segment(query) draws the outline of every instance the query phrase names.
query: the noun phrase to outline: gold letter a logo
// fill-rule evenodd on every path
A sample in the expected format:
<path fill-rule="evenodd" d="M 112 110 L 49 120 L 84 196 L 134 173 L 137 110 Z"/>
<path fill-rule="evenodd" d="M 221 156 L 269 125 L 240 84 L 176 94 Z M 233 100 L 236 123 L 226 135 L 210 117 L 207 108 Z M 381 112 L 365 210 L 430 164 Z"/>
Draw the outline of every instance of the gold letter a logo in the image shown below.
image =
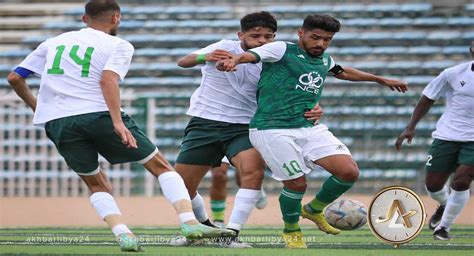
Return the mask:
<path fill-rule="evenodd" d="M 390 220 L 389 227 L 392 228 L 411 228 L 412 226 L 411 222 L 410 222 L 409 218 L 415 215 L 416 211 L 412 210 L 407 212 L 406 213 L 400 201 L 398 200 L 394 200 L 388 212 L 387 211 L 387 215 L 384 220 L 383 217 L 378 217 L 380 218 L 376 219 L 376 223 L 381 223 L 386 222 Z M 403 221 L 403 223 L 397 223 L 399 216 L 401 216 Z"/>

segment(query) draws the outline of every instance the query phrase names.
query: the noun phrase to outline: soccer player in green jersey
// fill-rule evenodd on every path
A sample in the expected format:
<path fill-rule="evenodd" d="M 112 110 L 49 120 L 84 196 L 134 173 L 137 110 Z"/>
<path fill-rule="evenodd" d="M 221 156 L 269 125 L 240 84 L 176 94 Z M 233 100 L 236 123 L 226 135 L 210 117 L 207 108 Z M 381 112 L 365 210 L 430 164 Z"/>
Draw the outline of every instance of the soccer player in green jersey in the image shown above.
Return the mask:
<path fill-rule="evenodd" d="M 327 15 L 308 15 L 298 33 L 299 39 L 297 44 L 278 41 L 255 48 L 226 60 L 219 61 L 217 65 L 220 71 L 235 71 L 237 65 L 243 63 L 263 63 L 261 75 L 257 90 L 257 111 L 250 123 L 250 139 L 252 144 L 261 154 L 272 171 L 273 178 L 282 181 L 284 186 L 279 199 L 285 227 L 283 237 L 288 248 L 306 248 L 298 222 L 300 215 L 312 221 L 324 232 L 330 234 L 337 234 L 341 231 L 330 226 L 324 218 L 323 209 L 352 187 L 359 174 L 358 168 L 347 147 L 322 124 L 315 125 L 304 118 L 304 111 L 319 102 L 327 74 L 340 79 L 355 81 L 372 81 L 404 93 L 407 89 L 407 83 L 374 75 L 349 67 L 341 67 L 325 52 L 334 36 L 340 29 L 339 20 Z M 307 186 L 305 175 L 315 168 L 317 164 L 332 174 L 325 182 L 313 200 L 301 207 L 301 201 Z"/>

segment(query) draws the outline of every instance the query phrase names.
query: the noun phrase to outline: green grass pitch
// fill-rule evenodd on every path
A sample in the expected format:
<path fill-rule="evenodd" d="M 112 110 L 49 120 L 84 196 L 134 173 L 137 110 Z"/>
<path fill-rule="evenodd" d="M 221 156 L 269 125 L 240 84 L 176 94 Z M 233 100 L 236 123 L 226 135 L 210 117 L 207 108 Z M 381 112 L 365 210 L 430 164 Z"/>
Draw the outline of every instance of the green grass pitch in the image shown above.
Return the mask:
<path fill-rule="evenodd" d="M 158 254 L 163 255 L 325 255 L 341 255 L 345 256 L 368 255 L 379 256 L 384 255 L 421 256 L 425 255 L 434 256 L 454 256 L 473 255 L 474 247 L 474 226 L 457 226 L 452 230 L 453 240 L 448 242 L 442 241 L 434 241 L 430 230 L 426 229 L 414 240 L 396 249 L 392 246 L 382 243 L 372 235 L 367 226 L 355 231 L 346 231 L 336 236 L 327 236 L 310 226 L 304 226 L 303 230 L 309 249 L 290 250 L 285 248 L 280 236 L 281 230 L 276 227 L 250 227 L 242 231 L 241 239 L 252 244 L 255 248 L 249 249 L 237 249 L 221 248 L 216 244 L 198 245 L 187 247 L 173 247 L 168 245 L 169 240 L 178 233 L 178 229 L 169 227 L 135 228 L 135 232 L 140 238 L 145 249 L 144 253 L 132 253 L 136 255 Z M 0 254 L 110 254 L 122 254 L 110 231 L 102 228 L 72 228 L 68 229 L 46 228 L 23 228 L 19 229 L 0 229 Z"/>

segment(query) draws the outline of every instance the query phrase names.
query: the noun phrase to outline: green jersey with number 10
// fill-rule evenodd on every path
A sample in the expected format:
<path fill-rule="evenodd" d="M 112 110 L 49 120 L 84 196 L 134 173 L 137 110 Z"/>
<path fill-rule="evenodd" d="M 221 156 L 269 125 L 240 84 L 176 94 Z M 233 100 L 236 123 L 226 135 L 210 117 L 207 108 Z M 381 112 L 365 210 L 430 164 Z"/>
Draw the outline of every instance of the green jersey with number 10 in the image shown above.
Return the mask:
<path fill-rule="evenodd" d="M 333 68 L 335 64 L 333 60 L 328 54 L 324 53 L 321 56 L 313 57 L 309 55 L 297 45 L 292 43 L 278 41 L 255 48 L 249 51 L 257 56 L 257 60 L 263 62 L 261 76 L 258 84 L 257 95 L 257 110 L 250 124 L 250 128 L 265 129 L 282 129 L 310 127 L 314 125 L 312 121 L 308 121 L 304 116 L 304 112 L 314 107 L 319 101 L 323 89 L 323 85 L 329 70 Z"/>

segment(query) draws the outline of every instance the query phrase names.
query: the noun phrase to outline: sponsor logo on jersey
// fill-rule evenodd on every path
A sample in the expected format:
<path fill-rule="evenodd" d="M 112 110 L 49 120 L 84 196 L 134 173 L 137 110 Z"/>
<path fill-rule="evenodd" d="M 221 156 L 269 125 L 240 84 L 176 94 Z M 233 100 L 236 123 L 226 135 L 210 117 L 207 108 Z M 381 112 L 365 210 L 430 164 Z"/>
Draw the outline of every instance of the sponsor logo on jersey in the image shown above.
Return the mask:
<path fill-rule="evenodd" d="M 324 81 L 323 79 L 318 72 L 313 71 L 311 72 L 306 74 L 302 74 L 299 78 L 299 82 L 300 83 L 295 86 L 295 90 L 300 90 L 305 91 L 311 93 L 317 94 L 320 92 L 320 88 L 322 85 Z"/>
<path fill-rule="evenodd" d="M 296 56 L 303 59 L 305 59 L 304 55 L 301 54 L 299 55 Z"/>

